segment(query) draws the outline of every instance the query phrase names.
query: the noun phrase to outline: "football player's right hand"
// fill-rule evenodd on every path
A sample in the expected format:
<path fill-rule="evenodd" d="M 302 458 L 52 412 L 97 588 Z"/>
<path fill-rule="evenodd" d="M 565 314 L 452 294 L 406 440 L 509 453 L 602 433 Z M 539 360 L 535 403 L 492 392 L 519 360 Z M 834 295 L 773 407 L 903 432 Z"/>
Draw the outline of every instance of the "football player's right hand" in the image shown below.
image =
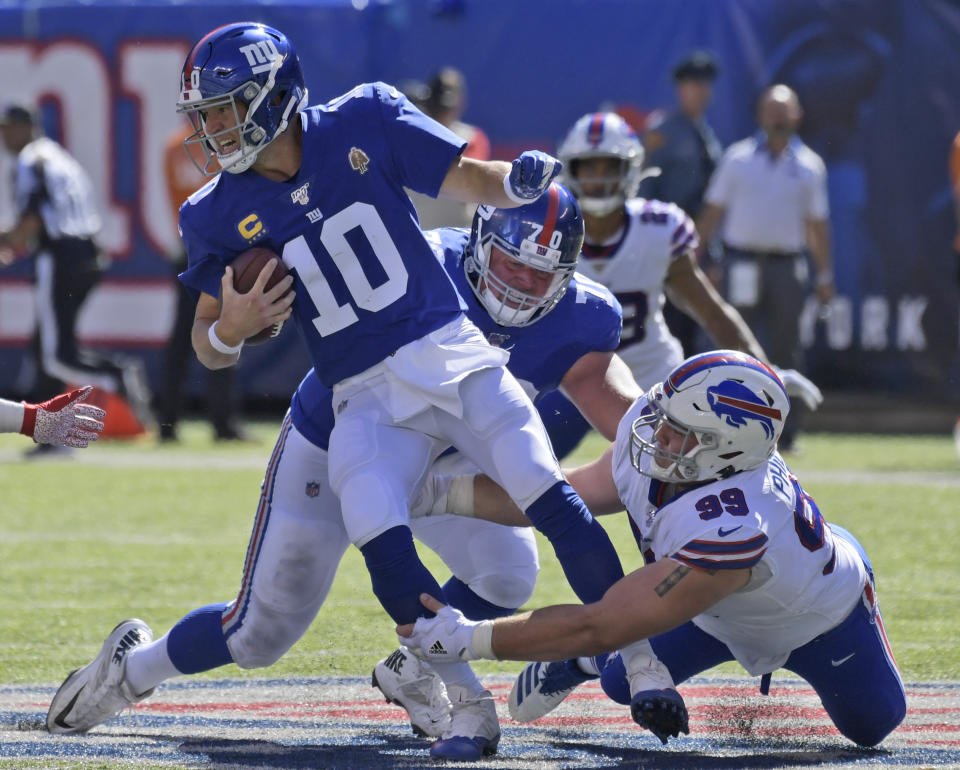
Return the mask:
<path fill-rule="evenodd" d="M 422 593 L 421 601 L 428 609 L 436 614 L 432 618 L 419 617 L 415 623 L 398 626 L 397 631 L 400 642 L 420 658 L 429 662 L 450 663 L 473 660 L 482 657 L 493 657 L 482 653 L 484 643 L 488 648 L 493 622 L 488 620 L 478 622 L 469 620 L 458 609 L 442 604 L 434 598 Z M 474 633 L 479 635 L 481 650 L 475 651 Z"/>
<path fill-rule="evenodd" d="M 522 153 L 519 158 L 513 160 L 511 169 L 505 181 L 505 189 L 511 200 L 521 205 L 536 200 L 544 193 L 553 179 L 561 172 L 563 165 L 561 161 L 541 151 L 531 150 Z"/>
<path fill-rule="evenodd" d="M 666 745 L 669 737 L 678 737 L 680 733 L 689 734 L 688 714 L 684 701 L 678 692 L 673 689 L 639 691 L 633 695 L 631 701 L 631 713 L 635 722 L 650 731 Z"/>
<path fill-rule="evenodd" d="M 36 443 L 58 445 L 79 448 L 83 448 L 97 439 L 104 426 L 105 412 L 101 407 L 80 403 L 89 396 L 94 387 L 88 385 L 60 395 L 39 404 L 24 403 L 24 417 L 20 432 L 33 438 Z"/>
<path fill-rule="evenodd" d="M 295 294 L 292 290 L 293 276 L 288 274 L 270 289 L 264 288 L 274 271 L 275 263 L 272 259 L 262 269 L 251 289 L 244 293 L 237 292 L 234 286 L 233 268 L 228 265 L 221 279 L 220 302 L 220 312 L 217 329 L 218 337 L 227 345 L 234 345 L 258 333 L 263 329 L 285 321 L 290 317 Z"/>

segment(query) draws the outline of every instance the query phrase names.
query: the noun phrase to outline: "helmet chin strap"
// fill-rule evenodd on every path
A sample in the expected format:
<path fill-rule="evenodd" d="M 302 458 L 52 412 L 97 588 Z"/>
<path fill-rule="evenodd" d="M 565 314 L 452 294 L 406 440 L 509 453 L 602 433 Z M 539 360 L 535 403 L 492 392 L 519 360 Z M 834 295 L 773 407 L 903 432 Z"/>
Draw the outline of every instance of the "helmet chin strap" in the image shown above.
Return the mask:
<path fill-rule="evenodd" d="M 481 292 L 481 300 L 495 321 L 507 320 L 511 324 L 522 324 L 529 320 L 540 308 L 537 304 L 524 310 L 511 308 L 501 299 L 492 292 L 486 281 Z"/>

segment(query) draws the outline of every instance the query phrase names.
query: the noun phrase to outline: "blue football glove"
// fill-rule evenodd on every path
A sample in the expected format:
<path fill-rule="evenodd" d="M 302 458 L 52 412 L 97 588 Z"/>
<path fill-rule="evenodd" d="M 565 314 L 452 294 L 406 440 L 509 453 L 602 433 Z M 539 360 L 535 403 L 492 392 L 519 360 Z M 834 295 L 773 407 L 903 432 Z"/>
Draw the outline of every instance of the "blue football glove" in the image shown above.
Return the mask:
<path fill-rule="evenodd" d="M 669 737 L 678 737 L 680 733 L 689 734 L 688 713 L 683 699 L 676 690 L 667 689 L 641 691 L 632 696 L 631 705 L 631 713 L 635 722 L 650 731 L 666 745 Z"/>
<path fill-rule="evenodd" d="M 520 156 L 512 162 L 512 168 L 505 180 L 505 191 L 509 198 L 516 203 L 521 204 L 527 203 L 537 199 L 545 192 L 551 182 L 562 170 L 563 164 L 557 159 L 541 151 L 532 150 L 523 152 Z"/>

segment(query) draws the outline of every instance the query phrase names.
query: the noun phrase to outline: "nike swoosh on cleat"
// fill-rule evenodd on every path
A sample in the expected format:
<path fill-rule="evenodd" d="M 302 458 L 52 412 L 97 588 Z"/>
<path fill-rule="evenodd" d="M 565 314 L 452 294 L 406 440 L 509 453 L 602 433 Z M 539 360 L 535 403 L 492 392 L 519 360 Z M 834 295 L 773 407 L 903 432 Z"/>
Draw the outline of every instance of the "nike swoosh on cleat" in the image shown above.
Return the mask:
<path fill-rule="evenodd" d="M 65 729 L 73 729 L 73 725 L 71 725 L 65 721 L 66 715 L 71 711 L 80 695 L 83 691 L 84 687 L 81 687 L 65 707 L 56 717 L 53 721 L 56 725 Z"/>
<path fill-rule="evenodd" d="M 831 659 L 832 666 L 837 667 L 841 665 L 853 657 L 856 653 L 854 652 L 838 660 Z"/>
<path fill-rule="evenodd" d="M 721 537 L 725 537 L 742 528 L 742 525 L 726 530 L 725 531 L 722 527 L 718 529 L 718 535 Z"/>

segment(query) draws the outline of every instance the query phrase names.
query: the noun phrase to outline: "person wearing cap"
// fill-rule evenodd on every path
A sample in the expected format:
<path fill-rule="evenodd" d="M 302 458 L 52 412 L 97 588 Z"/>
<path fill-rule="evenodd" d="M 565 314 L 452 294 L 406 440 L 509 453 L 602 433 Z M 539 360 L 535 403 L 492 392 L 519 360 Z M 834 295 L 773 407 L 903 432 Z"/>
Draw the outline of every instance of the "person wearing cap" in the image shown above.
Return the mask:
<path fill-rule="evenodd" d="M 730 146 L 724 154 L 705 193 L 705 207 L 697 224 L 703 240 L 720 234 L 724 247 L 726 297 L 756 332 L 774 365 L 802 370 L 803 356 L 798 322 L 811 287 L 820 306 L 827 307 L 833 296 L 833 266 L 830 239 L 826 168 L 823 160 L 795 134 L 804 115 L 797 95 L 788 85 L 774 84 L 764 90 L 757 104 L 758 132 Z M 795 410 L 786 424 L 780 444 L 781 451 L 793 451 L 800 410 Z"/>
<path fill-rule="evenodd" d="M 416 101 L 426 114 L 452 131 L 468 143 L 462 156 L 485 161 L 491 159 L 491 148 L 489 139 L 484 131 L 477 126 L 464 122 L 461 118 L 466 107 L 467 89 L 463 73 L 454 67 L 446 66 L 437 70 L 418 90 Z M 473 219 L 474 207 L 450 199 L 429 197 L 415 192 L 410 196 L 416 208 L 421 226 L 424 230 L 447 226 L 469 227 Z"/>
<path fill-rule="evenodd" d="M 15 156 L 15 223 L 0 233 L 0 264 L 7 265 L 23 253 L 35 258 L 37 336 L 35 344 L 39 375 L 35 394 L 39 401 L 63 391 L 66 384 L 89 383 L 105 393 L 128 397 L 141 423 L 150 420 L 149 395 L 140 365 L 136 362 L 119 362 L 85 349 L 81 351 L 75 336 L 77 316 L 90 292 L 100 280 L 107 263 L 95 239 L 102 221 L 95 207 L 91 181 L 86 171 L 60 144 L 40 134 L 34 110 L 23 104 L 8 104 L 0 113 L 0 135 L 6 150 Z"/>
<path fill-rule="evenodd" d="M 708 51 L 693 51 L 678 62 L 672 71 L 676 96 L 676 106 L 671 111 L 657 111 L 650 116 L 643 137 L 647 168 L 660 168 L 659 176 L 649 176 L 644 179 L 640 192 L 642 197 L 675 203 L 692 218 L 699 216 L 708 182 L 722 154 L 722 147 L 705 115 L 712 98 L 713 85 L 719 70 L 714 58 Z M 670 329 L 679 340 L 686 356 L 698 351 L 699 330 L 696 322 L 669 302 L 664 307 L 664 315 Z M 707 254 L 712 254 L 710 242 L 703 240 L 701 250 Z"/>

